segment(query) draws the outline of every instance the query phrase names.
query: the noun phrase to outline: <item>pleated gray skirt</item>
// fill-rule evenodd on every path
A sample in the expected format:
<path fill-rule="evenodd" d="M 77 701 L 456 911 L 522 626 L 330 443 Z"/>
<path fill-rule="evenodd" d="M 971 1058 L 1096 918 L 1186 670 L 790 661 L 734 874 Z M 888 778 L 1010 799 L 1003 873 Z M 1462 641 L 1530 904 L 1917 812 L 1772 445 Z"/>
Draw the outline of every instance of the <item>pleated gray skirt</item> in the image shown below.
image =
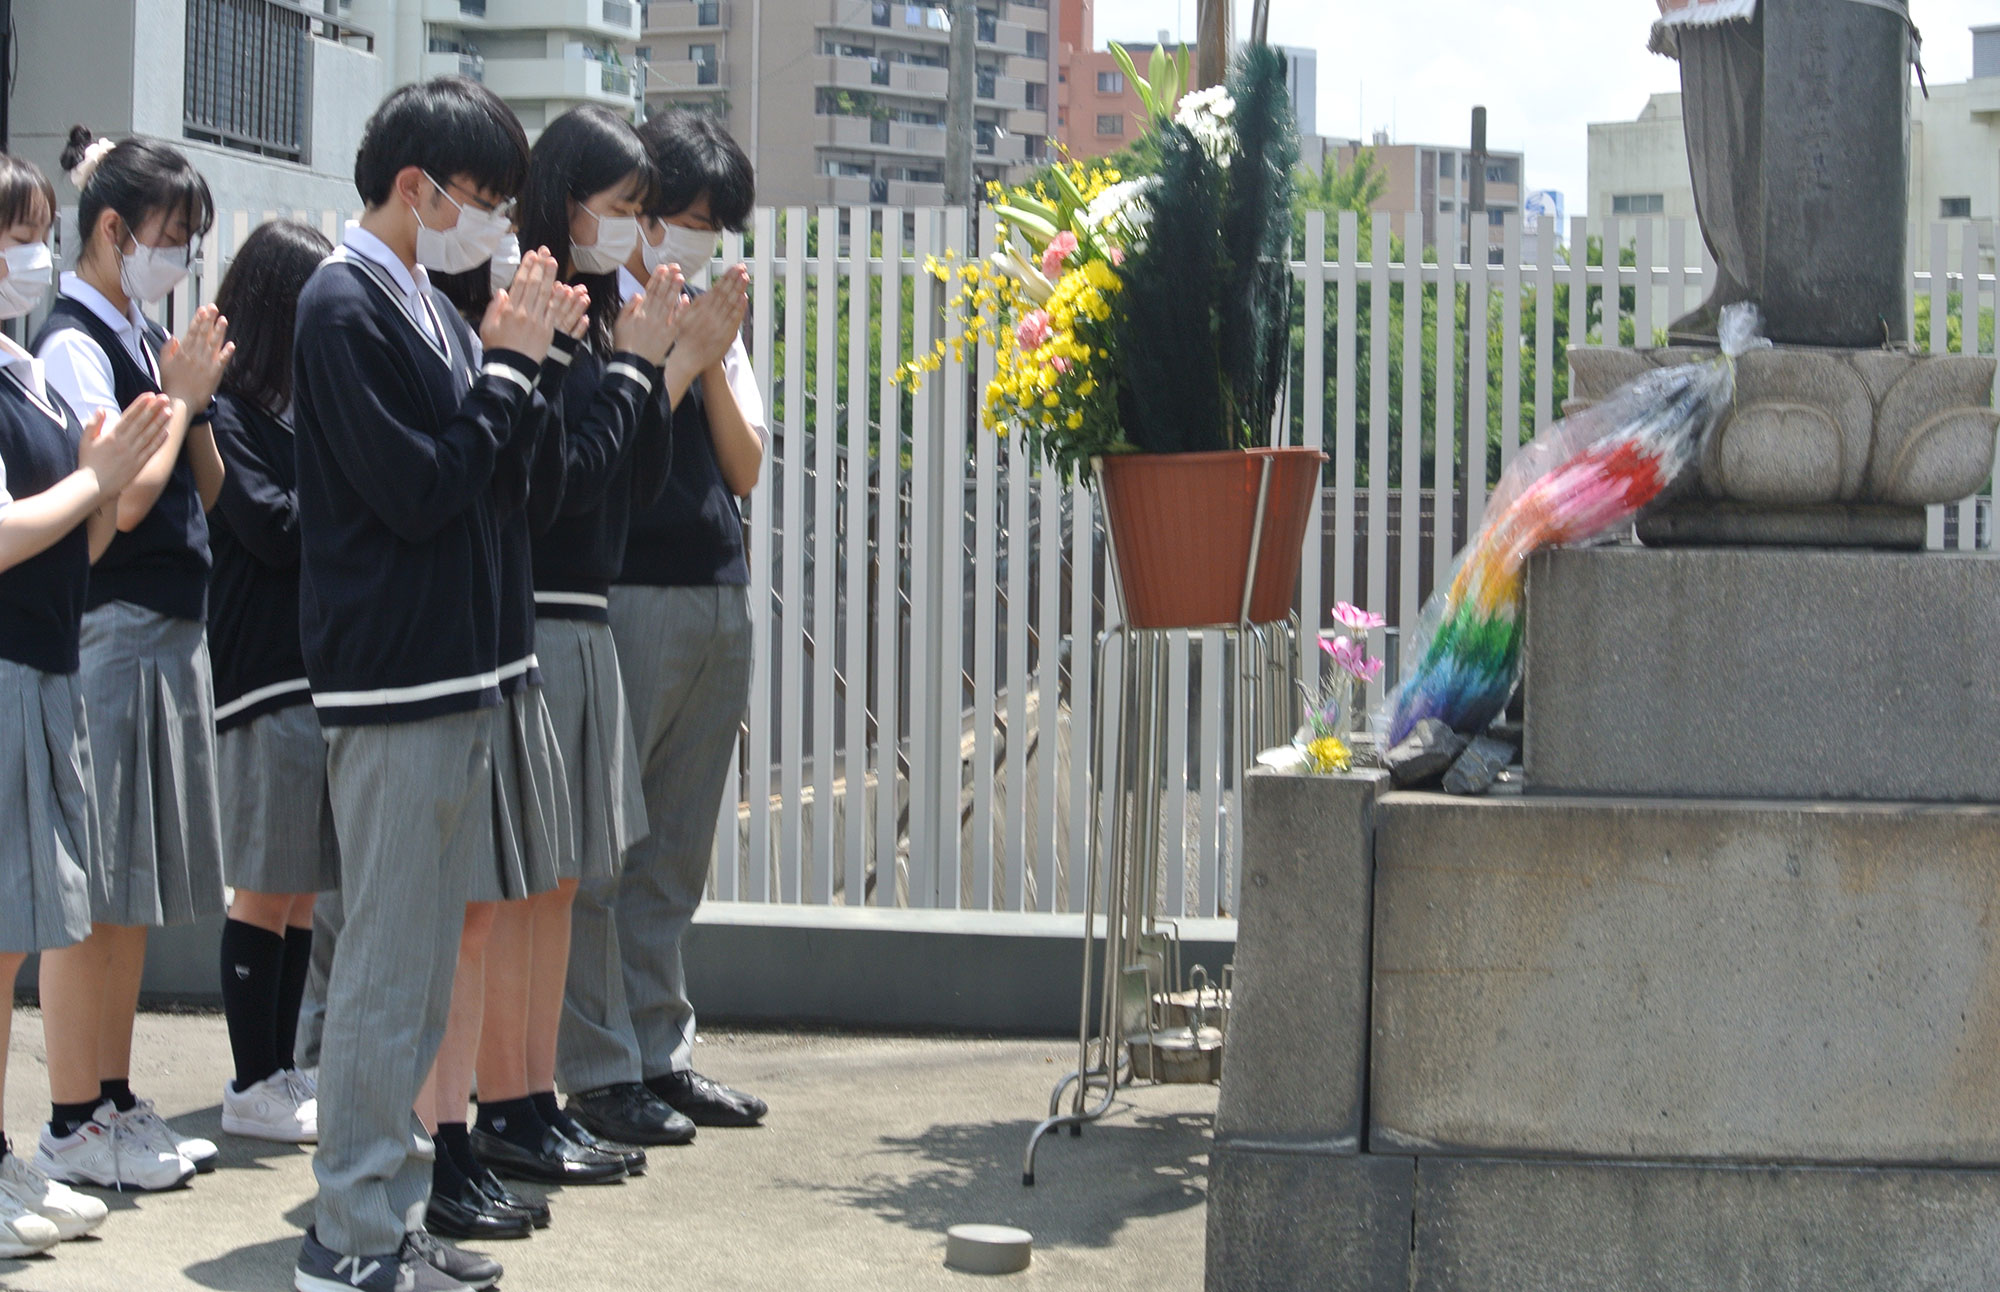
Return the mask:
<path fill-rule="evenodd" d="M 300 702 L 262 715 L 217 735 L 217 767 L 224 836 L 224 873 L 229 886 L 259 893 L 282 894 L 317 893 L 337 888 L 339 877 L 338 846 L 327 779 L 327 745 L 313 705 Z"/>
<path fill-rule="evenodd" d="M 212 679 L 203 623 L 167 617 L 129 603 L 113 602 L 86 613 L 82 623 L 81 674 L 91 738 L 92 768 L 102 832 L 100 864 L 92 873 L 92 917 L 96 922 L 129 926 L 182 925 L 224 911 Z"/>
<path fill-rule="evenodd" d="M 494 723 L 492 770 L 492 846 L 489 860 L 471 864 L 468 901 L 515 901 L 553 889 L 560 879 L 561 856 L 574 832 L 567 781 L 542 688 L 532 685 L 507 698 L 502 705 L 489 711 Z"/>
<path fill-rule="evenodd" d="M 59 948 L 83 940 L 91 929 L 91 886 L 100 844 L 84 698 L 79 674 L 48 674 L 13 661 L 0 660 L 0 824 L 0 953 L 26 953 Z"/>
<path fill-rule="evenodd" d="M 536 651 L 544 682 L 544 694 L 566 778 L 574 825 L 572 845 L 562 852 L 558 872 L 563 879 L 601 879 L 620 872 L 626 850 L 648 832 L 637 748 L 609 624 L 573 619 L 541 619 L 536 627 Z"/>

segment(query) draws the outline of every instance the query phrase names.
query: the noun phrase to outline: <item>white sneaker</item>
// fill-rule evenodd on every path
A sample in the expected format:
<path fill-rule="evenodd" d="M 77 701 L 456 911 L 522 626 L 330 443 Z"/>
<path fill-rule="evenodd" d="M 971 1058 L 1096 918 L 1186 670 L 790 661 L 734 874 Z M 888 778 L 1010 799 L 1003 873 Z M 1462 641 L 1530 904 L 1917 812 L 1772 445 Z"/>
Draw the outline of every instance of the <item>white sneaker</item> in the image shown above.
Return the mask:
<path fill-rule="evenodd" d="M 240 1092 L 235 1089 L 233 1082 L 226 1082 L 222 1098 L 221 1126 L 227 1134 L 285 1143 L 314 1143 L 317 1138 L 317 1099 L 309 1094 L 303 1080 L 292 1070 L 282 1070 Z"/>
<path fill-rule="evenodd" d="M 308 1097 L 316 1099 L 317 1089 L 318 1066 L 305 1069 L 292 1068 L 292 1074 L 302 1085 Z"/>
<path fill-rule="evenodd" d="M 45 1251 L 60 1241 L 61 1236 L 55 1224 L 25 1207 L 8 1194 L 0 1194 L 0 1258 L 26 1256 Z"/>
<path fill-rule="evenodd" d="M 92 1118 L 70 1135 L 59 1139 L 43 1124 L 34 1165 L 51 1178 L 67 1183 L 122 1190 L 160 1191 L 179 1187 L 195 1174 L 195 1165 L 170 1146 L 163 1150 L 153 1143 L 107 1102 L 98 1106 Z"/>
<path fill-rule="evenodd" d="M 54 1180 L 18 1153 L 9 1152 L 0 1162 L 0 1206 L 9 1199 L 53 1224 L 64 1241 L 77 1238 L 97 1228 L 106 1218 L 108 1209 L 105 1203 Z"/>
<path fill-rule="evenodd" d="M 214 1171 L 219 1151 L 213 1142 L 204 1138 L 182 1136 L 158 1115 L 154 1103 L 149 1099 L 139 1099 L 131 1110 L 113 1115 L 119 1123 L 127 1126 L 150 1146 L 161 1151 L 173 1151 L 193 1165 L 198 1172 L 206 1173 Z"/>

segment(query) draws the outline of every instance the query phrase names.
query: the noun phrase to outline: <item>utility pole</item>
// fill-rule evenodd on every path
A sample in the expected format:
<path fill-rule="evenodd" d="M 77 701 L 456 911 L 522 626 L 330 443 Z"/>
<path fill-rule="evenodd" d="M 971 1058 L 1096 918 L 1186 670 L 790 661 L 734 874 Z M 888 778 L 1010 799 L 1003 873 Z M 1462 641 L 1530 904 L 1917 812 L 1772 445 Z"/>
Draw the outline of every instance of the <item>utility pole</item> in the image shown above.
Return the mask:
<path fill-rule="evenodd" d="M 1470 146 L 1467 159 L 1468 187 L 1464 203 L 1465 234 L 1462 263 L 1473 267 L 1468 288 L 1468 311 L 1487 309 L 1486 247 L 1481 243 L 1477 260 L 1473 256 L 1475 238 L 1481 237 L 1485 208 L 1485 179 L 1487 148 L 1487 111 L 1482 105 L 1472 108 Z M 1472 340 L 1473 330 L 1468 319 L 1458 371 L 1457 425 L 1464 428 L 1466 452 L 1485 454 L 1485 427 L 1470 427 L 1470 393 L 1473 369 Z M 1461 532 L 1470 540 L 1470 493 L 1463 493 L 1452 508 Z M 1455 303 L 1439 300 L 1440 319 L 1448 308 L 1455 314 Z"/>
<path fill-rule="evenodd" d="M 1476 262 L 1472 258 L 1474 240 L 1480 236 L 1475 227 L 1474 216 L 1484 215 L 1486 208 L 1485 187 L 1488 149 L 1487 140 L 1487 111 L 1482 105 L 1472 108 L 1470 150 L 1468 159 L 1469 177 L 1469 194 L 1465 205 L 1467 216 L 1466 247 L 1466 263 L 1486 264 L 1485 247 L 1479 247 L 1481 254 Z"/>
<path fill-rule="evenodd" d="M 1230 40 L 1230 0 L 1197 0 L 1197 38 L 1195 88 L 1201 89 L 1223 84 L 1227 76 Z"/>
<path fill-rule="evenodd" d="M 948 64 L 948 92 L 946 124 L 945 200 L 948 205 L 969 207 L 977 200 L 974 179 L 974 102 L 977 84 L 976 35 L 978 14 L 975 0 L 951 0 L 951 27 Z"/>

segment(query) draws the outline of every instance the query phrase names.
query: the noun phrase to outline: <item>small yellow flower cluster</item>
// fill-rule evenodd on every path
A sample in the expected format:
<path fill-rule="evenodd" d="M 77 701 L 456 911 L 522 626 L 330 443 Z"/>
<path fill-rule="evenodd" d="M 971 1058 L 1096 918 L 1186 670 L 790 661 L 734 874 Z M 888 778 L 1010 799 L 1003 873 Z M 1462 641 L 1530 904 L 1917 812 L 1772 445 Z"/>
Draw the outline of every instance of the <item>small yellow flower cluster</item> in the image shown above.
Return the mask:
<path fill-rule="evenodd" d="M 1337 737 L 1327 736 L 1312 740 L 1306 747 L 1307 758 L 1314 773 L 1324 775 L 1352 770 L 1352 753 L 1348 746 Z"/>

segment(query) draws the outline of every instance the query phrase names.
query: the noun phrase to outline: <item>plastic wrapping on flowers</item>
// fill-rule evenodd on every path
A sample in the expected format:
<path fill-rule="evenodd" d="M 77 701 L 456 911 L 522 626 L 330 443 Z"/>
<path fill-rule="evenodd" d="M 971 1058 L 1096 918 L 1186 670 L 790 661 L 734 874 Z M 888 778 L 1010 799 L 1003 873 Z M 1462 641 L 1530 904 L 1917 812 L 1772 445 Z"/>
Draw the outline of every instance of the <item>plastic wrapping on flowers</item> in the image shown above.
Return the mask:
<path fill-rule="evenodd" d="M 1590 542 L 1611 535 L 1685 475 L 1697 461 L 1703 441 L 1723 417 L 1733 398 L 1736 355 L 1762 344 L 1761 318 L 1753 305 L 1726 308 L 1719 327 L 1723 352 L 1712 361 L 1653 370 L 1626 384 L 1603 401 L 1554 425 L 1515 458 L 1492 495 L 1482 528 L 1454 564 L 1450 577 L 1427 601 L 1407 642 L 1404 658 L 1416 663 L 1374 721 L 1389 746 L 1401 741 L 1425 718 L 1439 719 L 1464 736 L 1479 734 L 1500 714 L 1517 684 L 1521 665 L 1525 565 L 1529 554 L 1542 547 Z"/>

